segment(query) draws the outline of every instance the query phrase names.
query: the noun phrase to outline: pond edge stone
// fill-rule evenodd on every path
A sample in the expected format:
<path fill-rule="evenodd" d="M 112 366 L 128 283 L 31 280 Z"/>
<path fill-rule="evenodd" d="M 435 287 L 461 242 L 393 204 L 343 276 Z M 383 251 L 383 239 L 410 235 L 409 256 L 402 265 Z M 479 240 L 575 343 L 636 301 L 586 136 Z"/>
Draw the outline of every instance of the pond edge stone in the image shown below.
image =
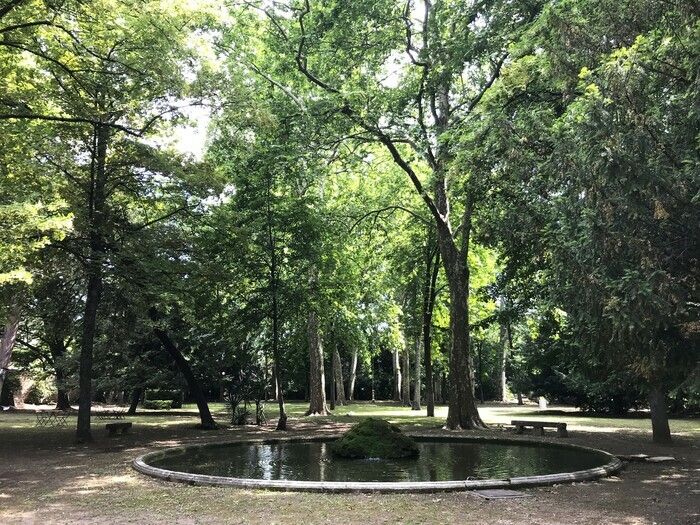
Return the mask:
<path fill-rule="evenodd" d="M 598 453 L 607 457 L 610 461 L 602 466 L 580 471 L 531 476 L 516 477 L 505 479 L 493 479 L 405 482 L 347 482 L 280 480 L 268 480 L 249 478 L 239 478 L 188 473 L 163 469 L 148 464 L 149 460 L 194 448 L 234 445 L 326 441 L 334 437 L 328 436 L 307 438 L 291 437 L 252 439 L 178 446 L 147 453 L 133 460 L 132 467 L 140 473 L 163 480 L 203 486 L 222 486 L 252 489 L 262 489 L 284 491 L 343 493 L 360 492 L 393 493 L 424 493 L 462 491 L 490 488 L 521 488 L 587 481 L 591 481 L 614 474 L 622 468 L 623 464 L 617 457 L 605 451 L 579 445 L 551 443 L 540 441 L 479 436 L 459 438 L 452 436 L 440 436 L 411 434 L 412 437 L 434 441 L 458 441 L 475 442 L 482 441 L 557 447 Z"/>

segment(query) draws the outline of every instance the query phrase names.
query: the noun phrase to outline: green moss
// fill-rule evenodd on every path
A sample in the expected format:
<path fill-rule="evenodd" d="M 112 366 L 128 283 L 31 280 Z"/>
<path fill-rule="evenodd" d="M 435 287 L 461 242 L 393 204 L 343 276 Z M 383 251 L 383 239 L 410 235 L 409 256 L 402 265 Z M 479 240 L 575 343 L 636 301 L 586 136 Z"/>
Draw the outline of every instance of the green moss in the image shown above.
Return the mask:
<path fill-rule="evenodd" d="M 372 418 L 366 418 L 355 425 L 340 438 L 330 445 L 332 453 L 338 456 L 346 458 L 375 458 L 392 459 L 416 457 L 419 455 L 419 450 L 414 440 L 403 434 L 399 428 L 382 419 Z"/>

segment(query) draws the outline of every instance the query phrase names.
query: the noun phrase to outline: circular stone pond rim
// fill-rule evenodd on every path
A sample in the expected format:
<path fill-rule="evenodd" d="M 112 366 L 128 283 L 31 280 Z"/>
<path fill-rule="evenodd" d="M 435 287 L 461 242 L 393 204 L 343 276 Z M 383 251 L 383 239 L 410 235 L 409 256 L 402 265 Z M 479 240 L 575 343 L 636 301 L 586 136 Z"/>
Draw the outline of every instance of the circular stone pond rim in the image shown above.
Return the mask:
<path fill-rule="evenodd" d="M 190 473 L 159 468 L 148 464 L 149 460 L 161 458 L 175 452 L 199 448 L 218 447 L 240 445 L 330 441 L 340 436 L 263 438 L 178 446 L 147 453 L 133 460 L 132 467 L 142 474 L 168 481 L 175 481 L 192 485 L 217 486 L 288 491 L 348 493 L 353 492 L 407 493 L 425 493 L 485 489 L 520 488 L 595 480 L 613 474 L 621 469 L 623 464 L 616 456 L 602 450 L 579 445 L 522 439 L 476 436 L 471 437 L 439 436 L 420 434 L 409 434 L 414 438 L 421 440 L 452 442 L 487 442 L 544 446 L 598 453 L 610 459 L 605 465 L 584 470 L 543 475 L 514 477 L 505 479 L 491 479 L 407 482 L 352 482 L 330 481 L 269 480 L 253 478 L 240 478 Z"/>

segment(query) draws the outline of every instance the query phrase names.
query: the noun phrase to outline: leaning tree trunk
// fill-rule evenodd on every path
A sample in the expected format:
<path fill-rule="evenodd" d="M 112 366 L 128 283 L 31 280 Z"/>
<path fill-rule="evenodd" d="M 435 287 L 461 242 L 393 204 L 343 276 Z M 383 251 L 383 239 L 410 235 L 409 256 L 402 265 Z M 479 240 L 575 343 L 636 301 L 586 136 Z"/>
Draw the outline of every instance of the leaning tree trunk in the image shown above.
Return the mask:
<path fill-rule="evenodd" d="M 356 345 L 352 352 L 350 368 L 349 374 L 348 389 L 348 401 L 353 401 L 354 397 L 354 393 L 357 374 L 358 356 L 358 351 Z"/>
<path fill-rule="evenodd" d="M 401 381 L 401 392 L 402 404 L 405 406 L 410 406 L 411 402 L 410 389 L 410 356 L 409 343 L 407 342 L 402 355 L 403 359 Z"/>
<path fill-rule="evenodd" d="M 93 158 L 91 173 L 89 225 L 89 251 L 86 267 L 87 285 L 79 361 L 79 404 L 76 433 L 76 441 L 80 443 L 92 441 L 91 428 L 92 374 L 94 342 L 97 328 L 97 314 L 102 293 L 103 281 L 103 264 L 106 250 L 104 237 L 106 222 L 106 162 L 109 137 L 109 126 L 97 124 L 94 131 Z"/>
<path fill-rule="evenodd" d="M 335 398 L 338 405 L 343 406 L 346 404 L 346 399 L 344 389 L 344 382 L 342 372 L 342 365 L 339 351 L 336 344 L 333 353 L 333 361 L 332 365 L 335 384 Z"/>
<path fill-rule="evenodd" d="M 322 343 L 320 334 L 318 317 L 316 311 L 312 308 L 309 312 L 307 327 L 309 350 L 309 408 L 305 415 L 328 415 L 326 403 L 325 384 L 325 375 Z"/>
<path fill-rule="evenodd" d="M 154 327 L 153 332 L 163 345 L 165 349 L 175 362 L 178 368 L 183 375 L 188 385 L 189 390 L 194 397 L 198 407 L 202 429 L 212 429 L 216 428 L 216 424 L 210 412 L 206 398 L 189 364 L 180 351 L 165 331 Z M 150 317 L 155 317 L 155 314 Z"/>
<path fill-rule="evenodd" d="M 666 400 L 666 393 L 661 383 L 652 385 L 649 395 L 650 415 L 651 417 L 653 441 L 656 443 L 667 444 L 672 442 L 668 418 Z"/>
<path fill-rule="evenodd" d="M 392 359 L 393 381 L 392 387 L 393 389 L 392 399 L 395 401 L 401 401 L 401 388 L 402 380 L 400 362 L 400 355 L 398 347 L 394 347 L 392 351 Z"/>
<path fill-rule="evenodd" d="M 18 302 L 11 306 L 0 342 L 0 394 L 2 391 L 6 374 L 10 364 L 13 350 L 15 345 L 20 321 L 20 308 Z"/>
<path fill-rule="evenodd" d="M 421 343 L 420 339 L 416 339 L 415 346 L 414 373 L 414 390 L 413 399 L 411 404 L 412 410 L 421 410 L 421 365 L 420 361 L 421 347 Z"/>

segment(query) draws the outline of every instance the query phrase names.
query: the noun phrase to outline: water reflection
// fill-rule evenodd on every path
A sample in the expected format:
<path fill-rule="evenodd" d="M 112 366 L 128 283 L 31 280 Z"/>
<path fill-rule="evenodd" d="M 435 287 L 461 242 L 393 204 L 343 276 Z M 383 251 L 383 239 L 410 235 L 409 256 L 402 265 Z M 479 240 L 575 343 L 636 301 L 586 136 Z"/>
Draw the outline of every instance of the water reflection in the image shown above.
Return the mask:
<path fill-rule="evenodd" d="M 505 478 L 519 476 L 547 474 L 587 469 L 607 463 L 607 459 L 599 453 L 541 445 L 483 442 L 428 442 L 419 442 L 420 456 L 416 459 L 388 460 L 356 460 L 342 459 L 332 456 L 326 442 L 244 444 L 192 449 L 184 453 L 154 461 L 154 466 L 177 471 L 244 478 L 325 481 L 444 481 L 451 480 Z"/>

